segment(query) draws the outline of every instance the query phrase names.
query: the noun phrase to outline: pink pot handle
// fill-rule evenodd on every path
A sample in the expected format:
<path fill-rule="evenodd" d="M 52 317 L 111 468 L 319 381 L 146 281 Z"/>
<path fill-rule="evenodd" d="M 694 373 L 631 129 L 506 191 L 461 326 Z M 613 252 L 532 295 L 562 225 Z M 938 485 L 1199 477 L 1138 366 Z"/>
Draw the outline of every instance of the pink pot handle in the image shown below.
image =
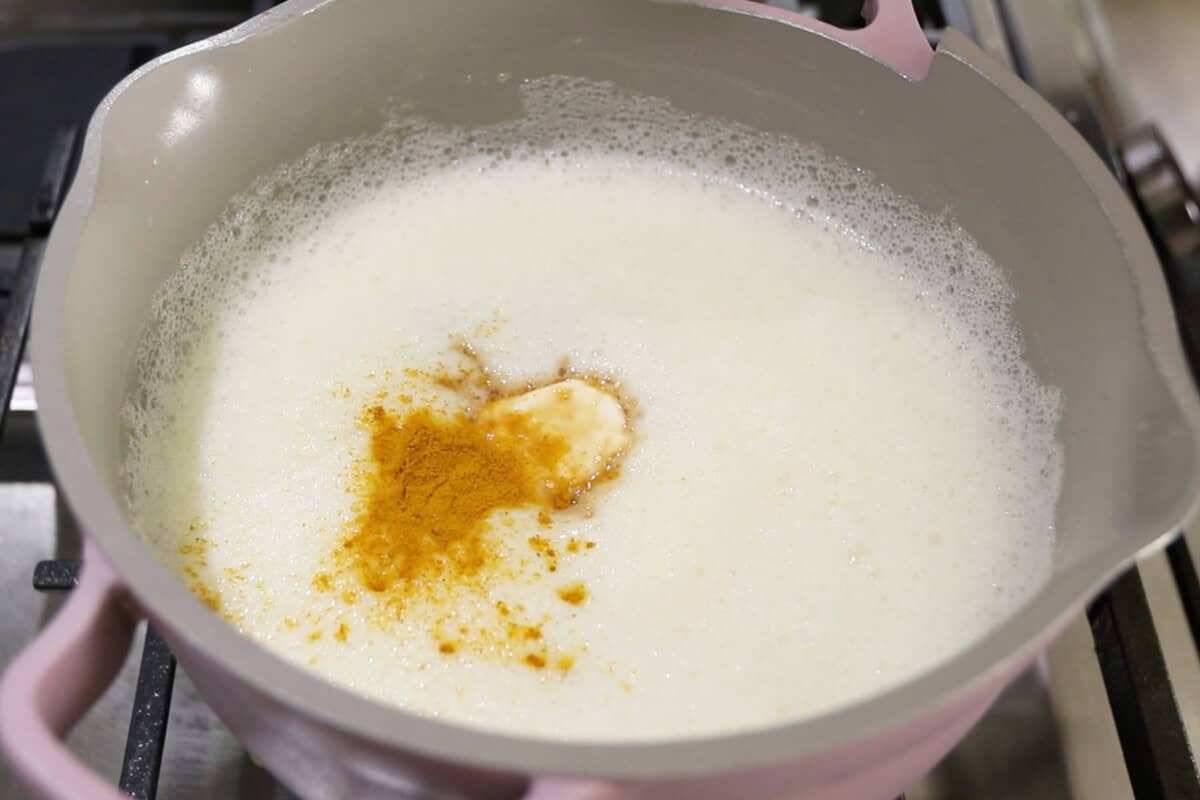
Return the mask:
<path fill-rule="evenodd" d="M 79 584 L 45 630 L 13 660 L 0 681 L 0 744 L 19 777 L 48 800 L 129 800 L 113 783 L 95 772 L 67 748 L 63 737 L 101 695 L 121 669 L 138 619 L 114 570 L 94 545 L 87 543 L 84 550 L 84 568 Z"/>
<path fill-rule="evenodd" d="M 927 75 L 933 60 L 933 51 L 919 23 L 911 0 L 865 0 L 863 14 L 867 24 L 861 29 L 841 29 L 813 18 L 751 0 L 701 0 L 701 4 L 719 8 L 725 7 L 762 17 L 775 19 L 828 37 L 861 51 L 909 78 L 922 81 Z"/>

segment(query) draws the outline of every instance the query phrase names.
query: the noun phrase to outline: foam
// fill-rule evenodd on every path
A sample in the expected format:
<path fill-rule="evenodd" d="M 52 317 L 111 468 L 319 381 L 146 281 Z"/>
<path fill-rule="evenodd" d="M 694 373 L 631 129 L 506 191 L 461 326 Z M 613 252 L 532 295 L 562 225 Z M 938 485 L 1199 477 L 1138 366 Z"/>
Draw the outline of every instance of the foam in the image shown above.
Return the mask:
<path fill-rule="evenodd" d="M 1061 400 L 1027 367 L 1003 273 L 950 218 L 930 216 L 867 174 L 806 143 L 680 112 L 660 100 L 629 95 L 609 86 L 556 76 L 521 85 L 525 117 L 476 131 L 436 125 L 400 107 L 379 133 L 316 147 L 239 195 L 158 291 L 136 359 L 137 386 L 126 405 L 128 502 L 137 529 L 168 563 L 185 571 L 178 544 L 197 525 L 213 544 L 201 570 L 229 597 L 227 612 L 248 635 L 358 691 L 435 715 L 547 735 L 596 738 L 657 737 L 752 726 L 842 705 L 930 666 L 1011 613 L 1048 577 L 1059 466 L 1054 436 Z M 517 381 L 557 356 L 625 377 L 646 415 L 645 442 L 631 458 L 628 474 L 594 519 L 572 523 L 560 535 L 585 534 L 601 542 L 594 557 L 569 568 L 607 592 L 552 628 L 559 639 L 587 644 L 578 667 L 564 678 L 538 678 L 477 662 L 447 667 L 422 649 L 418 627 L 357 635 L 350 648 L 308 643 L 286 623 L 306 603 L 327 623 L 343 612 L 310 593 L 306 577 L 348 513 L 342 479 L 361 442 L 352 425 L 356 405 L 331 399 L 340 387 L 356 401 L 379 388 L 383 371 L 436 359 L 448 336 L 488 321 L 498 332 L 482 337 L 502 379 Z M 460 237 L 512 238 L 526 188 L 557 201 L 528 203 L 534 225 L 559 212 L 586 240 L 585 211 L 600 224 L 630 222 L 599 199 L 659 198 L 642 208 L 669 236 L 707 236 L 692 224 L 733 225 L 724 253 L 694 252 L 688 269 L 664 256 L 654 272 L 615 263 L 554 279 L 553 267 L 532 265 L 540 250 L 515 242 L 526 263 L 494 262 L 476 287 L 472 271 L 436 252 L 438 226 L 461 225 Z M 741 500 L 718 460 L 761 457 L 784 507 L 733 514 Z M 723 592 L 719 606 L 683 614 L 643 559 L 656 559 L 663 578 Z M 678 518 L 712 530 L 621 545 L 621 532 Z M 622 597 L 642 608 L 662 608 L 656 646 L 645 631 L 625 630 Z M 703 508 L 708 517 L 658 513 L 648 498 L 667 495 Z M 545 246 L 575 268 L 591 263 L 548 227 Z M 537 303 L 507 292 L 502 274 L 527 269 Z M 739 555 L 742 576 L 715 578 L 712 559 Z M 286 462 L 238 448 L 286 440 Z M 363 252 L 397 261 L 391 268 L 344 261 Z M 264 463 L 289 473 L 285 482 L 257 484 Z M 363 249 L 372 232 L 391 228 L 389 249 Z M 664 488 L 665 475 L 695 480 L 693 493 Z M 721 528 L 746 537 L 736 552 L 718 542 Z M 765 422 L 716 417 L 708 413 L 741 408 Z M 339 301 L 363 303 L 372 295 L 389 300 L 334 313 Z M 810 584 L 798 597 L 777 594 L 799 577 Z M 482 261 L 500 247 L 463 246 Z M 369 620 L 353 612 L 353 630 L 371 631 Z M 797 528 L 815 539 L 796 550 Z M 342 287 L 373 280 L 373 293 Z M 417 273 L 435 262 L 445 277 Z M 856 629 L 845 636 L 824 615 Z"/>

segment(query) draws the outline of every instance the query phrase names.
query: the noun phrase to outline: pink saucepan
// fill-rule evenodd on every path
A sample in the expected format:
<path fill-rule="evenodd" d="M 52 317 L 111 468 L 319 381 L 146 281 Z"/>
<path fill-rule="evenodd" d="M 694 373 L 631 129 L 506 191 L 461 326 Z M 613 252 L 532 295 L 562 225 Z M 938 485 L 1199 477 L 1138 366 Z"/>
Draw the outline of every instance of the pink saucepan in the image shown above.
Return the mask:
<path fill-rule="evenodd" d="M 82 582 L 44 633 L 15 660 L 3 678 L 0 731 L 7 756 L 27 783 L 49 798 L 119 798 L 119 791 L 69 753 L 62 739 L 121 666 L 137 620 L 152 619 L 206 699 L 258 760 L 304 797 L 650 798 L 889 798 L 904 790 L 962 737 L 1000 692 L 1109 579 L 1167 541 L 1197 510 L 1199 410 L 1159 264 L 1135 213 L 1104 166 L 1053 109 L 959 34 L 949 30 L 935 53 L 929 48 L 906 0 L 879 0 L 865 28 L 846 32 L 749 2 L 653 2 L 649 0 L 436 0 L 294 0 L 231 31 L 168 54 L 137 71 L 107 96 L 92 120 L 77 177 L 50 240 L 38 286 L 32 336 L 41 426 L 58 479 L 87 537 Z M 706 738 L 590 745 L 483 732 L 369 701 L 293 666 L 242 636 L 201 604 L 152 556 L 123 516 L 119 479 L 121 406 L 130 382 L 131 355 L 157 286 L 235 193 L 314 144 L 378 128 L 385 105 L 406 102 L 434 119 L 477 127 L 522 114 L 513 84 L 548 74 L 581 76 L 669 100 L 680 108 L 810 140 L 865 169 L 933 212 L 949 211 L 1001 265 L 1016 293 L 1015 310 L 1033 369 L 1066 397 L 1059 430 L 1065 461 L 1053 577 L 1013 617 L 952 659 L 900 687 L 835 712 L 752 731 Z"/>

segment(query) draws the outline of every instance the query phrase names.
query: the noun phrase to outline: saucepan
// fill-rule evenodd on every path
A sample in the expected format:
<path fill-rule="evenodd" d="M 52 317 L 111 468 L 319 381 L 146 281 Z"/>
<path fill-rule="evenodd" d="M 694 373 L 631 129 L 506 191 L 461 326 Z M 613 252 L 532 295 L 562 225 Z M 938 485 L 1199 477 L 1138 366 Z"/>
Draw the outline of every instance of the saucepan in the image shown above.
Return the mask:
<path fill-rule="evenodd" d="M 6 753 L 22 777 L 48 798 L 118 798 L 116 789 L 68 752 L 63 736 L 113 678 L 142 617 L 156 625 L 204 697 L 256 758 L 304 797 L 630 798 L 634 797 L 883 798 L 896 795 L 940 759 L 1097 591 L 1137 559 L 1162 547 L 1198 510 L 1200 412 L 1158 261 L 1133 209 L 1100 160 L 1050 106 L 954 30 L 932 52 L 906 0 L 881 1 L 866 10 L 867 26 L 845 31 L 754 3 L 629 0 L 446 0 L 400 3 L 363 0 L 293 0 L 224 34 L 169 54 L 136 71 L 105 99 L 91 122 L 78 173 L 50 240 L 40 275 L 31 334 L 41 425 L 58 480 L 86 535 L 82 581 L 44 633 L 12 664 L 3 680 L 0 724 Z M 903 685 L 836 711 L 762 729 L 700 738 L 582 744 L 481 731 L 384 706 L 323 681 L 246 639 L 205 607 L 151 555 L 122 514 L 120 416 L 134 349 L 156 287 L 236 192 L 317 144 L 378 127 L 381 107 L 400 100 L 458 126 L 484 125 L 522 113 L 511 84 L 485 78 L 503 73 L 519 79 L 562 74 L 609 82 L 695 112 L 810 141 L 872 173 L 932 213 L 947 213 L 979 241 L 1008 276 L 1031 367 L 1065 396 L 1059 431 L 1064 463 L 1052 579 L 1010 618 L 956 656 Z"/>

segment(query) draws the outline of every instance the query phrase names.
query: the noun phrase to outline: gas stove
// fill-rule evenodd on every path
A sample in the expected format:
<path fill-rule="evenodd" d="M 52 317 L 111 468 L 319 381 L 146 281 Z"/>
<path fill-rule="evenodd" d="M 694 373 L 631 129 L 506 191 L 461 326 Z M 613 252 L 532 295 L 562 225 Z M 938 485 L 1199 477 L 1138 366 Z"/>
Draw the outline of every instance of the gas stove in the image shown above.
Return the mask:
<path fill-rule="evenodd" d="M 165 51 L 214 33 L 272 5 L 271 0 L 116 0 L 95 5 L 76 0 L 0 3 L 0 402 L 0 536 L 0 667 L 53 615 L 78 576 L 80 536 L 56 488 L 40 442 L 32 375 L 23 355 L 32 293 L 45 241 L 73 170 L 89 114 L 106 91 L 131 70 Z M 905 795 L 906 800 L 1047 800 L 1200 799 L 1200 775 L 1193 755 L 1200 739 L 1200 541 L 1184 538 L 1123 576 L 1074 623 L 1038 664 L 1010 688 L 962 744 Z M 1052 101 L 1126 183 L 1159 250 L 1180 317 L 1180 331 L 1195 369 L 1200 366 L 1200 210 L 1186 176 L 1200 168 L 1200 93 L 1190 75 L 1188 42 L 1200 39 L 1200 7 L 1159 0 L 1134 4 L 1106 0 L 918 0 L 915 5 L 934 44 L 948 25 L 962 30 Z M 292 798 L 292 794 L 252 760 L 204 703 L 161 639 L 148 628 L 117 681 L 70 735 L 70 746 L 134 798 Z M 847 26 L 861 25 L 860 2 L 769 0 Z M 0 798 L 28 797 L 0 762 Z"/>

